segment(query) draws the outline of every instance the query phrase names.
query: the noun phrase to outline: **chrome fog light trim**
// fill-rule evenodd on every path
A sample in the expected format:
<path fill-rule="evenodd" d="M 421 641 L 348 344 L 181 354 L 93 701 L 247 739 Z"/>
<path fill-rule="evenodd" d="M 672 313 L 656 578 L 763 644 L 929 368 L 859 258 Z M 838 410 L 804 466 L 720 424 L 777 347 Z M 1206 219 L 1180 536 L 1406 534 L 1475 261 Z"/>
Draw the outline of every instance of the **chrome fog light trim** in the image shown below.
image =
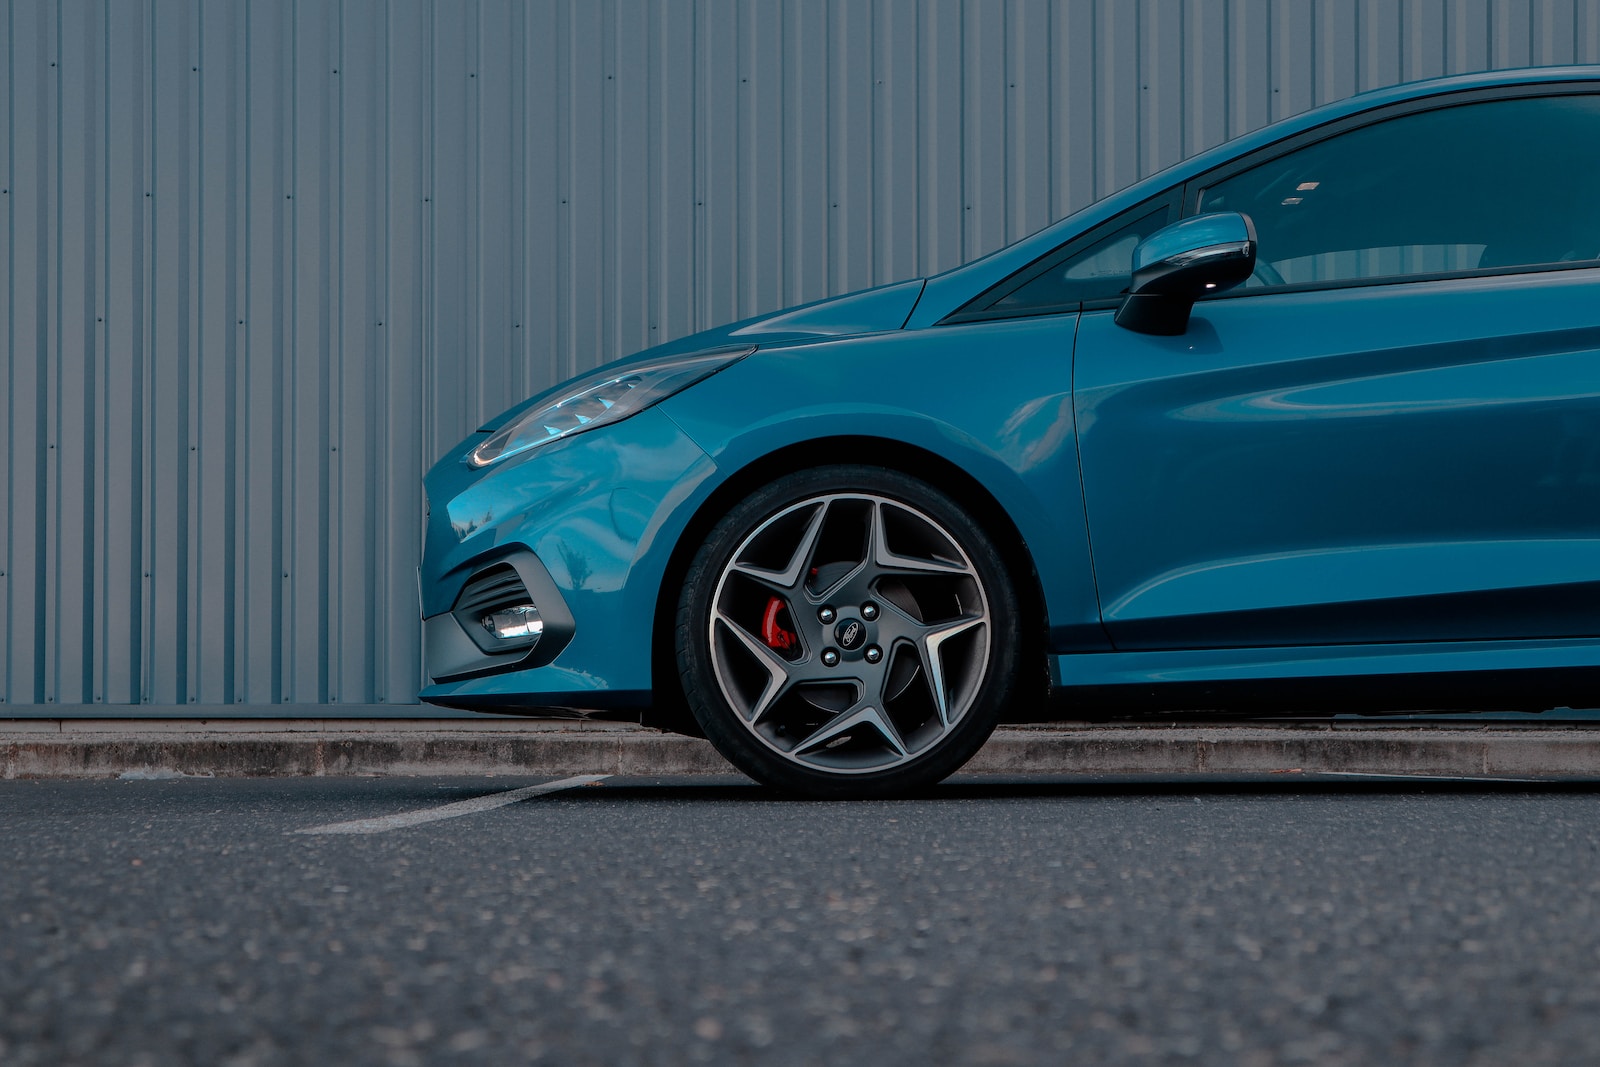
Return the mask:
<path fill-rule="evenodd" d="M 483 616 L 479 623 L 496 639 L 509 642 L 536 641 L 543 634 L 544 624 L 536 605 L 529 603 L 511 606 Z"/>

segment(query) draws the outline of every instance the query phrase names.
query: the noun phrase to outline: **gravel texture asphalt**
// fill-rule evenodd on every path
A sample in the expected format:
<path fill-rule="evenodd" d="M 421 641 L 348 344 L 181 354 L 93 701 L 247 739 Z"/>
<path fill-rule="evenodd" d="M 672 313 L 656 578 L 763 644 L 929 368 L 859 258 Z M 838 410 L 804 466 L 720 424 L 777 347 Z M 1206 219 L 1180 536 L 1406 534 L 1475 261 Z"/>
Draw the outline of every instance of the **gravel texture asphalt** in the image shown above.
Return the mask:
<path fill-rule="evenodd" d="M 1224 779 L 958 778 L 915 799 L 869 803 L 785 802 L 737 778 L 609 779 L 541 793 L 539 777 L 0 781 L 0 1061 L 9 1065 L 210 1063 L 247 1067 L 294 1063 L 869 1064 L 1201 1063 L 1206 1064 L 1573 1064 L 1600 1058 L 1600 798 L 1589 785 L 1378 780 L 1310 775 Z M 303 832 L 356 820 L 367 832 Z"/>

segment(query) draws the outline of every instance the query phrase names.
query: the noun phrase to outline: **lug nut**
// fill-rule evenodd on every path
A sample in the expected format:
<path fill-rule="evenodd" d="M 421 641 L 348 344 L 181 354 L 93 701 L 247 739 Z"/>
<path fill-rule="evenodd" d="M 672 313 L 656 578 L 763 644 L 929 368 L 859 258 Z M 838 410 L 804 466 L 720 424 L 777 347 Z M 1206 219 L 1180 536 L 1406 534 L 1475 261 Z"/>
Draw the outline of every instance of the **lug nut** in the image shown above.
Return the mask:
<path fill-rule="evenodd" d="M 840 656 L 838 652 L 832 648 L 828 648 L 823 651 L 821 658 L 824 665 L 828 667 L 833 667 L 838 665 L 840 661 Z"/>
<path fill-rule="evenodd" d="M 874 602 L 865 602 L 860 609 L 860 613 L 863 619 L 867 621 L 872 621 L 876 619 L 879 613 L 879 608 Z"/>
<path fill-rule="evenodd" d="M 864 653 L 867 663 L 877 664 L 882 658 L 882 650 L 877 646 L 868 646 Z"/>
<path fill-rule="evenodd" d="M 830 624 L 835 620 L 836 616 L 835 610 L 829 606 L 820 607 L 818 614 L 819 620 L 822 624 Z"/>

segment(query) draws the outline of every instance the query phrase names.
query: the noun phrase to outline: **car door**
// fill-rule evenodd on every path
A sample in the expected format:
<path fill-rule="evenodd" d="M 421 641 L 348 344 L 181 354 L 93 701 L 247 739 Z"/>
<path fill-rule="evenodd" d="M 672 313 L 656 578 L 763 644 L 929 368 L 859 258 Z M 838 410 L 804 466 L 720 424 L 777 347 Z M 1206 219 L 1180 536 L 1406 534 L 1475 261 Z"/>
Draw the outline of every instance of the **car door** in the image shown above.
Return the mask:
<path fill-rule="evenodd" d="M 1452 98 L 1360 120 L 1219 169 L 1189 185 L 1189 211 L 1234 210 L 1250 215 L 1257 231 L 1259 273 L 1233 294 L 1199 302 L 1182 337 L 1152 337 L 1117 327 L 1111 311 L 1085 311 L 1075 349 L 1074 392 L 1083 486 L 1103 624 L 1118 649 L 1187 648 L 1600 637 L 1600 224 L 1592 178 L 1600 164 L 1600 99 L 1545 89 L 1542 96 Z"/>

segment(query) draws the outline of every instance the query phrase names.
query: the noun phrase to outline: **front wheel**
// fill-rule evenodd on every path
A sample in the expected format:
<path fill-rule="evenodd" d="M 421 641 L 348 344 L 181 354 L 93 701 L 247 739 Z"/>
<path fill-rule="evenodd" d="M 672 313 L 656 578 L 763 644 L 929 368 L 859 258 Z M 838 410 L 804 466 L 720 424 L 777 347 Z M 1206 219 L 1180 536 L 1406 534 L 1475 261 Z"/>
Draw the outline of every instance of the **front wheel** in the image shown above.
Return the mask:
<path fill-rule="evenodd" d="M 730 762 L 762 783 L 818 797 L 881 796 L 935 783 L 966 762 L 988 738 L 1015 686 L 1019 655 L 1017 595 L 1003 562 L 977 523 L 948 496 L 918 479 L 873 466 L 831 466 L 787 475 L 744 499 L 713 529 L 691 564 L 681 593 L 675 634 L 677 663 L 689 706 L 709 739 Z"/>

